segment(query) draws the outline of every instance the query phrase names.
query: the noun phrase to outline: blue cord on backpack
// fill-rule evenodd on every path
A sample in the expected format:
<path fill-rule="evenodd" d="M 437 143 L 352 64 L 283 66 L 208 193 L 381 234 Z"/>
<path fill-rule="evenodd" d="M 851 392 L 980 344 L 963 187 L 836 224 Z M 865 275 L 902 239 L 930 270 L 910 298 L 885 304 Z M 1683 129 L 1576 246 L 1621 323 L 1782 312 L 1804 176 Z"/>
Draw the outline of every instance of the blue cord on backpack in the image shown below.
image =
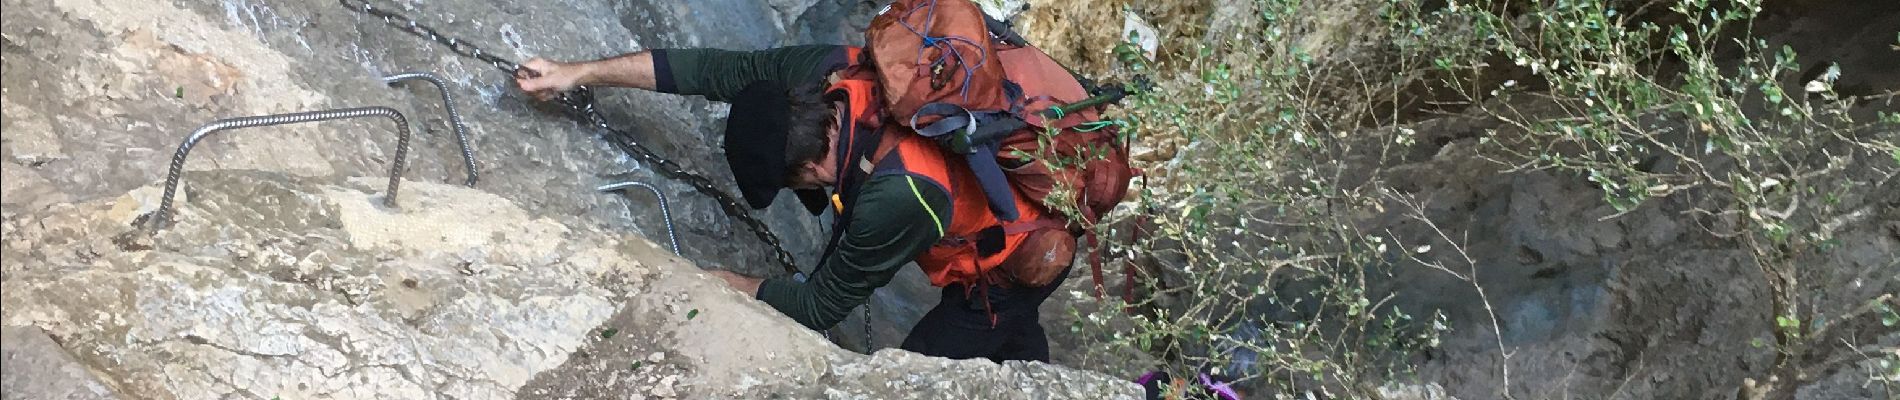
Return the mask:
<path fill-rule="evenodd" d="M 963 69 L 965 80 L 960 95 L 964 101 L 968 101 L 969 87 L 968 82 L 974 78 L 974 70 L 984 65 L 987 61 L 987 54 L 979 54 L 980 57 L 974 66 L 969 64 L 958 49 L 953 45 L 958 41 L 966 43 L 973 47 L 982 48 L 981 44 L 970 39 L 959 36 L 935 37 L 930 36 L 926 33 L 934 24 L 934 12 L 938 2 L 931 0 L 928 6 L 909 10 L 904 18 L 899 19 L 899 24 L 922 38 L 919 54 L 920 60 L 922 56 L 921 48 L 938 47 L 941 53 L 933 63 L 940 63 L 949 57 L 955 56 L 957 65 Z M 923 8 L 928 8 L 929 12 L 926 17 L 926 25 L 924 31 L 920 31 L 906 22 L 910 14 Z"/>

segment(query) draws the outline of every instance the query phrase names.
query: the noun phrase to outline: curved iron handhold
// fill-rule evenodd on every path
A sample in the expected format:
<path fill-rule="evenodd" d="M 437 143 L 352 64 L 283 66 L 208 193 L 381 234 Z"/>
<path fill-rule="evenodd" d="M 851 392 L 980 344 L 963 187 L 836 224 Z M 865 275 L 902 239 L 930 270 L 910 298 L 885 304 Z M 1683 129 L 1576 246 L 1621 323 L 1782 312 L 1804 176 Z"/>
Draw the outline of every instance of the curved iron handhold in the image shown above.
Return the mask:
<path fill-rule="evenodd" d="M 449 93 L 447 85 L 440 79 L 433 74 L 422 72 L 414 72 L 388 76 L 383 78 L 383 82 L 392 86 L 403 81 L 420 80 L 433 84 L 440 92 L 444 106 L 463 156 L 466 174 L 465 186 L 474 187 L 478 179 L 477 169 L 467 133 L 468 129 L 463 123 L 460 115 Z"/>
<path fill-rule="evenodd" d="M 640 182 L 622 182 L 597 187 L 597 191 L 607 192 L 611 192 L 633 187 L 641 187 L 646 189 L 656 195 L 660 202 L 660 207 L 672 250 L 676 254 L 680 254 L 679 246 L 667 202 L 666 196 L 654 186 Z"/>
<path fill-rule="evenodd" d="M 375 116 L 385 117 L 395 122 L 399 132 L 396 153 L 391 163 L 390 176 L 383 204 L 394 207 L 411 135 L 406 118 L 398 111 L 388 107 L 372 106 L 329 110 L 232 118 L 214 121 L 195 130 L 180 145 L 171 162 L 160 206 L 151 221 L 153 229 L 163 228 L 170 223 L 172 200 L 181 177 L 186 159 L 192 148 L 205 137 L 221 131 L 246 128 Z"/>

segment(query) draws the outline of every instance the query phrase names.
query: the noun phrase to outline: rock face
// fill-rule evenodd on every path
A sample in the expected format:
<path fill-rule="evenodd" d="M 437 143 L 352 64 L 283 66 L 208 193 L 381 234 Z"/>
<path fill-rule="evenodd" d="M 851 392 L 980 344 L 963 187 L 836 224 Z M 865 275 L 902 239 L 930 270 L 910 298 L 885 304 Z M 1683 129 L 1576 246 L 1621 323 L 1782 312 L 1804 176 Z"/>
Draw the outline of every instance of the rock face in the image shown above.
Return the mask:
<path fill-rule="evenodd" d="M 461 398 L 506 396 L 538 371 L 553 367 L 586 340 L 586 332 L 609 316 L 626 292 L 651 277 L 647 267 L 666 259 L 640 256 L 664 252 L 600 233 L 577 232 L 549 219 L 532 217 L 498 197 L 464 188 L 415 182 L 401 210 L 377 207 L 372 191 L 302 184 L 286 174 L 193 173 L 193 199 L 181 210 L 177 224 L 153 238 L 129 225 L 156 191 L 142 190 L 116 200 L 76 204 L 31 225 L 12 227 L 7 251 L 6 324 L 39 326 L 58 338 L 83 361 L 99 369 L 122 393 L 181 398 L 308 396 L 419 398 L 438 393 Z M 618 295 L 594 280 L 626 279 Z M 48 252 L 83 248 L 73 256 Z M 360 187 L 373 188 L 377 179 L 367 178 Z"/>
<path fill-rule="evenodd" d="M 379 177 L 327 184 L 277 173 L 210 171 L 191 174 L 193 195 L 175 225 L 155 235 L 130 225 L 158 192 L 146 188 L 115 199 L 56 206 L 55 213 L 7 220 L 5 324 L 46 330 L 62 347 L 106 384 L 114 393 L 143 398 L 468 398 L 621 397 L 627 393 L 661 397 L 863 397 L 1102 398 L 1129 394 L 1131 384 L 1049 365 L 939 360 L 891 351 L 873 357 L 846 352 L 693 268 L 651 241 L 556 217 L 535 217 L 497 195 L 457 186 L 420 182 L 410 184 L 398 209 L 378 205 Z"/>
<path fill-rule="evenodd" d="M 33 371 L 33 373 L 9 373 L 0 378 L 0 392 L 11 398 L 67 399 L 73 400 L 112 399 L 118 398 L 82 364 L 51 339 L 46 333 L 35 327 L 7 327 L 0 328 L 0 364 L 6 371 Z"/>
<path fill-rule="evenodd" d="M 1476 303 L 1474 284 L 1417 264 L 1396 267 L 1373 288 L 1409 312 L 1444 312 L 1454 326 L 1443 347 L 1417 373 L 1422 380 L 1442 384 L 1446 393 L 1466 399 L 1499 397 L 1507 377 L 1514 396 L 1538 398 L 1607 396 L 1616 392 L 1639 398 L 1730 398 L 1743 381 L 1772 366 L 1774 351 L 1756 344 L 1772 341 L 1771 294 L 1748 250 L 1713 237 L 1692 222 L 1678 217 L 1694 205 L 1680 198 L 1659 199 L 1614 220 L 1601 218 L 1618 212 L 1599 200 L 1600 191 L 1582 178 L 1541 171 L 1503 172 L 1474 150 L 1476 137 L 1448 139 L 1444 145 L 1420 144 L 1406 162 L 1385 171 L 1386 182 L 1405 182 L 1396 188 L 1433 200 L 1420 211 L 1461 242 L 1436 241 L 1434 229 L 1396 211 L 1369 219 L 1366 224 L 1393 232 L 1407 243 L 1427 243 L 1437 250 L 1421 255 L 1427 259 L 1456 260 L 1455 245 L 1473 260 L 1491 304 Z M 1795 261 L 1818 269 L 1814 303 L 1829 315 L 1839 315 L 1885 293 L 1900 291 L 1900 237 L 1888 226 L 1900 213 L 1893 200 L 1899 194 L 1891 186 L 1842 196 L 1844 208 L 1863 210 L 1864 219 L 1845 222 L 1836 234 L 1842 247 Z M 1863 385 L 1866 372 L 1855 366 L 1827 372 L 1828 378 L 1800 392 L 1803 399 L 1858 399 L 1880 395 L 1880 387 Z M 1444 137 L 1496 129 L 1494 120 L 1448 116 L 1414 126 L 1419 132 Z M 1900 335 L 1870 329 L 1869 343 L 1896 343 Z M 1486 307 L 1496 310 L 1496 327 L 1491 324 Z M 1353 164 L 1374 165 L 1363 158 Z"/>
<path fill-rule="evenodd" d="M 601 142 L 594 132 L 513 92 L 506 75 L 330 2 L 248 1 L 2 0 L 6 25 L 0 29 L 4 123 L 0 263 L 0 320 L 6 327 L 6 398 L 624 398 L 630 397 L 757 398 L 1127 398 L 1136 388 L 1117 379 L 1048 365 L 941 360 L 892 351 L 869 356 L 847 352 L 699 272 L 694 264 L 758 275 L 775 273 L 767 249 L 687 186 L 665 180 Z M 654 47 L 702 46 L 760 48 L 783 43 L 796 26 L 850 10 L 807 1 L 607 2 L 500 3 L 454 0 L 377 3 L 511 59 L 544 56 L 571 61 Z M 395 128 L 386 122 L 333 122 L 231 131 L 204 141 L 192 153 L 177 204 L 175 224 L 155 234 L 134 226 L 155 210 L 164 168 L 185 133 L 213 119 L 367 105 L 388 105 L 406 113 L 416 130 L 396 208 L 381 206 L 383 174 L 394 157 Z M 605 89 L 600 102 L 611 122 L 633 130 L 647 146 L 720 182 L 730 182 L 715 152 L 723 107 L 702 99 Z M 441 74 L 466 117 L 483 181 L 463 188 L 460 156 L 433 86 L 386 87 L 379 77 L 412 70 Z M 807 267 L 817 257 L 819 223 L 783 205 L 760 213 Z M 651 182 L 670 197 L 684 255 L 666 251 L 657 202 L 644 192 L 625 197 L 593 192 L 596 185 L 626 180 Z"/>
<path fill-rule="evenodd" d="M 382 76 L 415 71 L 440 74 L 463 112 L 483 180 L 477 187 L 515 201 L 530 212 L 586 216 L 628 231 L 662 232 L 656 201 L 649 195 L 617 196 L 591 193 L 596 185 L 625 180 L 651 181 L 674 199 L 675 216 L 688 258 L 754 274 L 777 271 L 759 241 L 685 186 L 662 178 L 597 139 L 598 133 L 514 91 L 506 74 L 331 2 L 186 2 L 147 8 L 145 2 L 119 0 L 40 2 L 6 1 L 5 51 L 6 204 L 24 212 L 57 202 L 115 196 L 156 181 L 185 133 L 218 118 L 373 105 L 391 106 L 404 111 L 417 129 L 406 175 L 412 180 L 456 182 L 463 169 L 435 88 L 420 83 L 393 88 L 380 82 Z M 540 56 L 561 60 L 588 59 L 655 47 L 706 46 L 764 48 L 780 38 L 771 9 L 751 1 L 734 0 L 696 7 L 662 7 L 642 2 L 575 2 L 497 6 L 486 2 L 378 3 L 512 60 Z M 321 123 L 234 131 L 208 139 L 194 151 L 187 170 L 256 169 L 309 177 L 372 176 L 382 174 L 394 153 L 392 125 L 374 121 Z M 600 105 L 614 125 L 629 130 L 657 152 L 721 183 L 731 181 L 716 152 L 724 106 L 696 98 L 605 88 Z M 819 224 L 800 210 L 774 208 L 761 213 L 805 264 L 816 258 Z M 769 21 L 759 26 L 735 22 L 713 29 L 682 25 L 698 18 Z"/>

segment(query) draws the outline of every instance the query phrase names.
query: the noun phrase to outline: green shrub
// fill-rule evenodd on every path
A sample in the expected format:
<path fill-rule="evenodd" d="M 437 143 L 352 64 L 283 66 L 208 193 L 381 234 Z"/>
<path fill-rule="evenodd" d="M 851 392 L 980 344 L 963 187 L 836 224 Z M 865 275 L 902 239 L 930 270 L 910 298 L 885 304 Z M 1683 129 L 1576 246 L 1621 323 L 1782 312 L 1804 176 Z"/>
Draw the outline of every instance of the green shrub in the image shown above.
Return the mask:
<path fill-rule="evenodd" d="M 1828 315 L 1814 294 L 1824 272 L 1798 262 L 1828 248 L 1842 224 L 1863 220 L 1878 201 L 1841 202 L 1888 183 L 1900 168 L 1900 115 L 1866 109 L 1892 109 L 1895 93 L 1848 98 L 1832 90 L 1841 72 L 1831 67 L 1804 83 L 1792 49 L 1771 46 L 1752 31 L 1760 0 L 1681 0 L 1649 6 L 1587 0 L 1444 2 L 1413 0 L 1357 1 L 1376 11 L 1383 22 L 1368 30 L 1339 30 L 1323 24 L 1328 5 L 1289 0 L 1252 0 L 1253 18 L 1223 31 L 1172 25 L 1205 24 L 1207 19 L 1162 20 L 1161 32 L 1211 32 L 1218 37 L 1167 37 L 1158 62 L 1120 48 L 1123 73 L 1156 77 L 1157 89 L 1124 105 L 1129 131 L 1141 145 L 1172 155 L 1151 165 L 1138 202 L 1098 229 L 1117 241 L 1112 252 L 1137 261 L 1149 277 L 1131 329 L 1109 330 L 1110 342 L 1155 354 L 1178 373 L 1212 367 L 1274 392 L 1320 391 L 1344 398 L 1372 398 L 1384 383 L 1409 371 L 1411 356 L 1436 346 L 1446 327 L 1443 315 L 1409 316 L 1366 290 L 1367 276 L 1395 266 L 1392 254 L 1414 254 L 1383 232 L 1362 231 L 1364 218 L 1418 202 L 1392 190 L 1370 168 L 1399 159 L 1418 139 L 1409 124 L 1441 114 L 1464 114 L 1502 122 L 1478 140 L 1477 150 L 1505 172 L 1543 170 L 1583 177 L 1599 187 L 1613 219 L 1669 196 L 1693 203 L 1695 210 L 1682 216 L 1732 245 L 1750 250 L 1772 292 L 1779 325 L 1771 345 L 1779 355 L 1767 391 L 1791 391 L 1823 361 L 1866 345 L 1807 321 L 1876 321 L 1900 304 L 1891 296 L 1864 300 L 1870 306 Z M 1475 282 L 1469 256 L 1461 263 L 1427 265 Z M 1875 371 L 1871 380 L 1892 385 L 1897 371 Z M 1108 331 L 1107 319 L 1094 317 L 1091 330 Z M 1892 351 L 1870 355 L 1900 365 Z M 1675 168 L 1655 168 L 1657 158 L 1671 159 Z M 1128 241 L 1129 229 L 1144 229 L 1140 240 Z M 1310 48 L 1313 42 L 1350 48 Z"/>

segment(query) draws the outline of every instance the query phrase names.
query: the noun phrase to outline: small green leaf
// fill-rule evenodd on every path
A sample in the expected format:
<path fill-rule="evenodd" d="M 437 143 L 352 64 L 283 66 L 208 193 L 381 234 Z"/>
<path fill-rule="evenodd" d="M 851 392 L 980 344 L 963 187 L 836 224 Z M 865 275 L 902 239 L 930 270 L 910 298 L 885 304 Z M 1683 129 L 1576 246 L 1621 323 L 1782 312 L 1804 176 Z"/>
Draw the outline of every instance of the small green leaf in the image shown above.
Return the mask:
<path fill-rule="evenodd" d="M 611 328 L 603 329 L 600 334 L 603 339 L 610 339 L 618 333 L 617 329 Z"/>
<path fill-rule="evenodd" d="M 182 86 L 180 86 L 175 89 L 175 98 L 179 98 L 182 99 L 184 92 Z"/>
<path fill-rule="evenodd" d="M 645 362 L 636 360 L 637 361 L 632 362 L 630 366 L 630 369 L 636 369 L 636 370 L 640 368 L 645 364 L 643 363 Z"/>
<path fill-rule="evenodd" d="M 696 318 L 700 311 L 697 309 L 692 309 L 686 314 L 686 318 L 689 320 Z"/>
<path fill-rule="evenodd" d="M 1799 320 L 1790 316 L 1777 316 L 1776 321 L 1777 326 L 1783 329 L 1792 329 L 1797 327 L 1801 324 Z"/>
<path fill-rule="evenodd" d="M 1750 345 L 1755 348 L 1761 348 L 1766 346 L 1765 340 L 1759 337 L 1752 339 Z"/>

